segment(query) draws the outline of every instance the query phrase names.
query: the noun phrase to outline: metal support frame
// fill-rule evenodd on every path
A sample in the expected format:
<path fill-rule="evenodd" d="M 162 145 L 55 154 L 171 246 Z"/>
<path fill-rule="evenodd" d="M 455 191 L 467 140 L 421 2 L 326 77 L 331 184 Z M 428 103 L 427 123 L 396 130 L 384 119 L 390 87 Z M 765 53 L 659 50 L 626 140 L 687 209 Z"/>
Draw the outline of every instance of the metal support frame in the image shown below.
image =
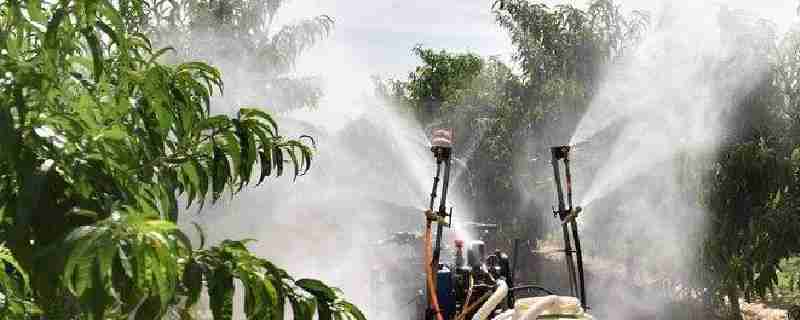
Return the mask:
<path fill-rule="evenodd" d="M 581 209 L 580 207 L 573 207 L 572 187 L 571 178 L 569 154 L 571 148 L 568 146 L 557 146 L 551 148 L 554 177 L 554 181 L 557 195 L 557 211 L 554 207 L 553 213 L 560 219 L 561 223 L 565 246 L 564 250 L 567 267 L 570 280 L 570 286 L 571 294 L 577 296 L 581 302 L 583 308 L 588 308 L 586 296 L 584 275 L 582 253 L 576 218 Z M 563 162 L 565 178 L 565 183 L 562 187 L 559 160 Z M 573 252 L 577 259 L 577 266 L 573 258 Z M 574 250 L 571 248 L 574 242 Z M 565 201 L 565 191 L 566 193 L 566 204 Z"/>
<path fill-rule="evenodd" d="M 441 245 L 443 233 L 443 229 L 446 225 L 449 228 L 452 217 L 452 210 L 448 214 L 446 206 L 447 194 L 449 186 L 451 163 L 451 148 L 439 147 L 433 147 L 432 150 L 437 162 L 437 178 L 442 163 L 444 163 L 444 170 L 442 184 L 442 192 L 439 204 L 438 210 L 435 212 L 437 217 L 437 225 L 436 240 L 434 244 L 432 259 L 431 263 L 432 263 L 433 270 L 437 270 L 441 251 Z M 434 190 L 431 195 L 430 210 L 433 210 L 436 189 L 436 182 L 434 182 Z M 446 218 L 448 222 L 444 222 Z"/>
<path fill-rule="evenodd" d="M 428 218 L 428 226 L 435 221 L 437 225 L 436 236 L 431 259 L 431 270 L 437 272 L 442 247 L 443 227 L 450 227 L 452 220 L 452 207 L 449 213 L 446 204 L 450 178 L 452 147 L 449 145 L 435 145 L 430 148 L 436 161 L 436 176 L 434 177 L 432 190 L 430 195 L 429 210 L 433 213 Z M 426 312 L 426 319 L 432 319 L 433 312 L 431 308 L 430 301 L 431 294 L 426 284 L 426 299 L 427 303 Z M 434 211 L 438 188 L 440 180 L 441 177 L 442 186 L 438 209 Z M 434 143 L 436 138 L 436 133 L 434 133 Z"/>

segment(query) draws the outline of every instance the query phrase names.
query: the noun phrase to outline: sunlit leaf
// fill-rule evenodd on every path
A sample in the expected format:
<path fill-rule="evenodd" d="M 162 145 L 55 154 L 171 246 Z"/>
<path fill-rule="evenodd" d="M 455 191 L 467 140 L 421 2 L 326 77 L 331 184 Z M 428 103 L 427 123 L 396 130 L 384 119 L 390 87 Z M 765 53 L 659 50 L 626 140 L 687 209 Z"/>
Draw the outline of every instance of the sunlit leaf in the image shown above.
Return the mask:
<path fill-rule="evenodd" d="M 234 292 L 233 279 L 232 275 L 226 270 L 223 267 L 212 271 L 210 278 L 208 280 L 208 289 L 210 302 L 210 306 L 214 319 L 215 320 L 231 320 L 233 313 L 233 296 Z"/>

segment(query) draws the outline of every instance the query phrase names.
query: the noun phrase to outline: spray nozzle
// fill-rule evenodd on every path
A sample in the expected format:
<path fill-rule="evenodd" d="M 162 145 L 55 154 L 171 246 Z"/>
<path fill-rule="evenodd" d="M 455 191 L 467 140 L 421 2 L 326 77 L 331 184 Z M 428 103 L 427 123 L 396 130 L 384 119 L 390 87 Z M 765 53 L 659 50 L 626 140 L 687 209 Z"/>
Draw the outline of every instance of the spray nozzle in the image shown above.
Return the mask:
<path fill-rule="evenodd" d="M 425 216 L 427 221 L 431 222 L 432 221 L 436 221 L 438 217 L 436 213 L 433 211 L 429 209 L 426 209 L 424 212 Z"/>
<path fill-rule="evenodd" d="M 451 158 L 452 148 L 448 147 L 440 146 L 432 146 L 431 149 L 438 164 Z"/>
<path fill-rule="evenodd" d="M 570 210 L 566 212 L 568 212 L 566 216 L 562 220 L 562 224 L 565 224 L 573 221 L 577 218 L 578 214 L 582 212 L 582 207 L 578 206 Z"/>
<path fill-rule="evenodd" d="M 451 153 L 453 142 L 454 133 L 452 128 L 444 128 L 440 129 L 434 129 L 432 133 L 431 145 L 431 149 L 438 164 L 444 161 L 449 160 Z"/>
<path fill-rule="evenodd" d="M 569 210 L 565 210 L 561 211 L 557 210 L 553 206 L 553 211 L 554 217 L 560 217 L 562 221 L 562 224 L 567 223 L 574 220 L 578 215 L 580 213 L 583 211 L 582 207 L 578 206 Z"/>
<path fill-rule="evenodd" d="M 432 131 L 432 136 L 431 141 L 432 149 L 437 148 L 444 148 L 448 149 L 452 148 L 454 135 L 454 132 L 452 128 L 439 128 Z"/>
<path fill-rule="evenodd" d="M 442 224 L 446 227 L 450 227 L 452 223 L 453 206 L 452 208 L 451 206 L 449 212 L 445 211 L 444 207 L 440 209 L 437 213 L 438 217 L 438 223 Z M 447 218 L 447 221 L 444 220 Z"/>
<path fill-rule="evenodd" d="M 571 146 L 565 145 L 561 146 L 551 147 L 551 153 L 553 154 L 553 158 L 556 160 L 564 159 L 568 159 L 570 150 L 571 150 Z"/>
<path fill-rule="evenodd" d="M 444 209 L 441 209 L 437 211 L 429 210 L 431 209 L 426 209 L 424 212 L 427 221 L 440 223 L 444 226 L 450 227 L 452 221 L 452 217 L 453 207 L 450 207 L 449 212 Z"/>

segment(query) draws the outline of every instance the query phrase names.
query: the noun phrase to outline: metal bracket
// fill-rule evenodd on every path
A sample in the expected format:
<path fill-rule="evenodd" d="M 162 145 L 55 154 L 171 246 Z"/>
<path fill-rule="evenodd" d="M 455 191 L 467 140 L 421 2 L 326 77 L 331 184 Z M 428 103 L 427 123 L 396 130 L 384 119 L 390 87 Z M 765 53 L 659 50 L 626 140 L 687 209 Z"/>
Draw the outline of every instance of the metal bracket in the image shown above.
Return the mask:
<path fill-rule="evenodd" d="M 453 207 L 450 207 L 450 208 L 449 212 L 443 212 L 441 211 L 437 212 L 438 217 L 437 218 L 437 223 L 441 224 L 445 227 L 451 227 L 452 223 Z M 445 219 L 447 219 L 447 222 L 445 222 Z"/>

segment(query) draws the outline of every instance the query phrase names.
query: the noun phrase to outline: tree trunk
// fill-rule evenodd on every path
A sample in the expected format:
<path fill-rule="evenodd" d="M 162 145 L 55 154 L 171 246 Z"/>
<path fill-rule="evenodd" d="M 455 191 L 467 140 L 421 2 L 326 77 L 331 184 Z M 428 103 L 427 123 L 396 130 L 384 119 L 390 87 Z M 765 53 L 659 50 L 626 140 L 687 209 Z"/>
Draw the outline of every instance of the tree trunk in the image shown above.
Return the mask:
<path fill-rule="evenodd" d="M 779 298 L 778 294 L 776 293 L 775 288 L 774 286 L 769 286 L 769 289 L 768 287 L 771 296 L 773 300 L 778 300 Z"/>
<path fill-rule="evenodd" d="M 752 303 L 752 291 L 753 291 L 751 287 L 752 281 L 755 277 L 752 267 L 748 266 L 746 268 L 747 282 L 741 285 L 744 290 L 744 298 L 745 302 L 750 303 Z"/>
<path fill-rule="evenodd" d="M 736 320 L 743 320 L 742 316 L 741 307 L 739 301 L 739 294 L 737 286 L 732 286 L 728 289 L 728 293 L 727 295 L 731 306 L 730 311 L 732 316 L 731 319 Z"/>
<path fill-rule="evenodd" d="M 750 303 L 752 302 L 751 298 L 751 294 L 750 290 L 746 289 L 744 291 L 744 301 L 748 303 Z"/>

